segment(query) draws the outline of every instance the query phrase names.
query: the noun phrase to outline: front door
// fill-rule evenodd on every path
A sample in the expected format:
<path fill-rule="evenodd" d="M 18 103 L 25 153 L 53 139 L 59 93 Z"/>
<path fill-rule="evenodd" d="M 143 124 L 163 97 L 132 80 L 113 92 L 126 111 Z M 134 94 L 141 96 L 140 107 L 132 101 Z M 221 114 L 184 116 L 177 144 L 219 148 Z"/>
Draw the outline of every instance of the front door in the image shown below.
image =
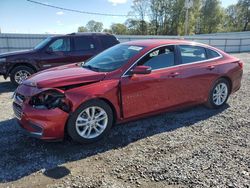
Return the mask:
<path fill-rule="evenodd" d="M 42 68 L 40 69 L 44 69 L 48 68 L 62 65 L 72 63 L 70 53 L 71 55 L 71 41 L 69 37 L 65 38 L 58 38 L 49 45 L 40 55 L 39 66 Z"/>
<path fill-rule="evenodd" d="M 124 118 L 127 118 L 146 113 L 153 112 L 167 108 L 172 107 L 180 103 L 181 98 L 180 98 L 183 92 L 182 88 L 177 84 L 181 81 L 179 78 L 178 65 L 176 68 L 177 60 L 175 50 L 175 46 L 164 46 L 166 47 L 161 47 L 152 51 L 142 58 L 136 65 L 144 65 L 152 67 L 152 72 L 149 74 L 141 75 L 137 74 L 131 75 L 128 73 L 121 78 L 121 84 L 122 102 L 123 108 Z"/>

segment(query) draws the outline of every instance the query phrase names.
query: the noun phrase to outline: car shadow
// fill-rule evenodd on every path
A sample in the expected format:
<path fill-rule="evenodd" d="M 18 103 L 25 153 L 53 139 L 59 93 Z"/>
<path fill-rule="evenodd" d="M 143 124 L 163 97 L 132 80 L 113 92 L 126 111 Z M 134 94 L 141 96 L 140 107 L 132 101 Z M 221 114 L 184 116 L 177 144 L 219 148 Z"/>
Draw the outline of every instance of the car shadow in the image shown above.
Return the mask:
<path fill-rule="evenodd" d="M 0 95 L 3 93 L 12 92 L 16 89 L 16 85 L 15 87 L 10 81 L 2 81 L 4 82 L 0 82 Z"/>
<path fill-rule="evenodd" d="M 1 155 L 0 164 L 0 181 L 1 183 L 14 181 L 35 172 L 40 171 L 46 176 L 55 179 L 66 176 L 70 173 L 70 170 L 60 166 L 67 162 L 80 160 L 92 156 L 111 150 L 124 147 L 131 143 L 159 134 L 175 131 L 180 128 L 188 126 L 192 126 L 196 123 L 207 119 L 215 115 L 220 113 L 226 109 L 229 105 L 225 105 L 223 108 L 215 110 L 206 108 L 202 106 L 198 106 L 184 111 L 163 114 L 139 120 L 114 126 L 111 130 L 110 134 L 98 142 L 86 145 L 81 145 L 68 139 L 62 142 L 47 142 L 39 140 L 23 135 L 19 129 L 15 119 L 7 120 L 0 122 L 0 151 Z"/>

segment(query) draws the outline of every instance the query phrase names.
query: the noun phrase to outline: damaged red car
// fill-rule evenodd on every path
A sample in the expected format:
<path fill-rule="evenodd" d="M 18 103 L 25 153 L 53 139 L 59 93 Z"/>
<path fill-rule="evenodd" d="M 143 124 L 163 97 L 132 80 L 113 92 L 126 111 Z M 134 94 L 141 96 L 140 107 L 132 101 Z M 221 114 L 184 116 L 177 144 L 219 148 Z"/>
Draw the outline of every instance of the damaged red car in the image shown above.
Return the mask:
<path fill-rule="evenodd" d="M 225 104 L 229 96 L 240 88 L 243 69 L 243 63 L 238 59 L 220 50 L 207 45 L 181 40 L 141 40 L 122 43 L 108 49 L 84 63 L 72 64 L 50 69 L 33 75 L 18 87 L 14 95 L 13 109 L 21 128 L 30 135 L 45 140 L 61 140 L 67 134 L 75 141 L 85 143 L 93 142 L 103 137 L 114 124 L 145 117 L 151 115 L 195 105 L 204 104 L 211 108 L 219 108 Z"/>

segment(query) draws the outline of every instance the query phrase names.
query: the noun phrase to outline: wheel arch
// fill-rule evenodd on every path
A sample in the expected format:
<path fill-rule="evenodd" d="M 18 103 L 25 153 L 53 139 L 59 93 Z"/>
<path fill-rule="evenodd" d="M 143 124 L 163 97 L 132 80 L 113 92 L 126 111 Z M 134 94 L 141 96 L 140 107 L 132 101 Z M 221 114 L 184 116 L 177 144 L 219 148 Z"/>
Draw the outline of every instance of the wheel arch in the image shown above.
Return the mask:
<path fill-rule="evenodd" d="M 212 85 L 210 89 L 208 95 L 206 103 L 205 101 L 205 106 L 207 106 L 209 108 L 217 108 L 221 106 L 216 106 L 213 104 L 211 102 L 212 99 L 211 98 L 212 93 L 213 89 L 216 85 L 219 82 L 217 81 L 223 80 L 227 81 L 229 85 L 229 89 L 228 87 L 229 90 L 227 98 L 225 102 L 224 103 L 226 102 L 229 96 L 232 91 L 232 79 L 231 81 L 230 77 L 226 76 L 222 75 L 224 76 L 221 76 L 216 79 L 212 82 Z"/>
<path fill-rule="evenodd" d="M 34 66 L 28 63 L 22 62 L 20 63 L 18 63 L 14 65 L 8 70 L 7 75 L 8 75 L 17 67 L 21 66 L 25 66 L 33 69 L 35 73 L 36 71 L 37 73 L 37 68 Z"/>
<path fill-rule="evenodd" d="M 226 79 L 224 80 L 228 81 L 229 85 L 229 94 L 231 94 L 232 90 L 232 79 L 231 81 L 230 77 L 226 76 L 223 76 L 218 79 Z"/>
<path fill-rule="evenodd" d="M 115 124 L 118 116 L 117 117 L 117 112 L 115 107 L 112 103 L 112 102 L 105 98 L 101 97 L 97 97 L 95 98 L 91 98 L 85 101 L 79 105 L 78 106 L 75 110 L 70 113 L 65 124 L 64 128 L 64 132 L 65 136 L 68 135 L 67 131 L 67 127 L 68 121 L 72 113 L 74 113 L 76 110 L 77 109 L 83 104 L 87 102 L 93 101 L 97 101 L 100 100 L 104 102 L 108 105 L 109 105 L 112 111 L 113 115 L 113 125 Z"/>
<path fill-rule="evenodd" d="M 93 99 L 94 100 L 101 100 L 108 104 L 112 110 L 113 114 L 113 126 L 116 122 L 117 118 L 117 112 L 115 107 L 112 102 L 105 98 L 100 98 L 102 97 Z"/>

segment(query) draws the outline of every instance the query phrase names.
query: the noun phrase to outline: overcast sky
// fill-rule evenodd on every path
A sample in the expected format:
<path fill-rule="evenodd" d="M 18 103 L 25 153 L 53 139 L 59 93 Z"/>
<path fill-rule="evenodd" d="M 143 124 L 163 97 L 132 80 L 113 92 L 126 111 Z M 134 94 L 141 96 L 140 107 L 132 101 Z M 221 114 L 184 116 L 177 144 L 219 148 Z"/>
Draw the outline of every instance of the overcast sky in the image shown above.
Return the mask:
<path fill-rule="evenodd" d="M 88 21 L 93 19 L 94 20 L 102 22 L 104 24 L 104 28 L 108 28 L 113 23 L 123 23 L 128 17 L 115 17 L 117 16 L 110 17 L 91 15 L 76 13 L 54 9 L 55 8 L 46 7 L 29 2 L 26 0 L 0 0 L 0 27 L 2 33 L 54 33 L 52 34 L 61 33 L 67 33 L 76 32 L 79 26 L 85 26 Z M 63 7 L 73 9 L 92 12 L 106 13 L 113 14 L 126 14 L 131 10 L 132 0 L 35 0 L 37 1 L 51 5 Z M 222 6 L 226 7 L 229 5 L 237 2 L 237 0 L 222 0 Z"/>

